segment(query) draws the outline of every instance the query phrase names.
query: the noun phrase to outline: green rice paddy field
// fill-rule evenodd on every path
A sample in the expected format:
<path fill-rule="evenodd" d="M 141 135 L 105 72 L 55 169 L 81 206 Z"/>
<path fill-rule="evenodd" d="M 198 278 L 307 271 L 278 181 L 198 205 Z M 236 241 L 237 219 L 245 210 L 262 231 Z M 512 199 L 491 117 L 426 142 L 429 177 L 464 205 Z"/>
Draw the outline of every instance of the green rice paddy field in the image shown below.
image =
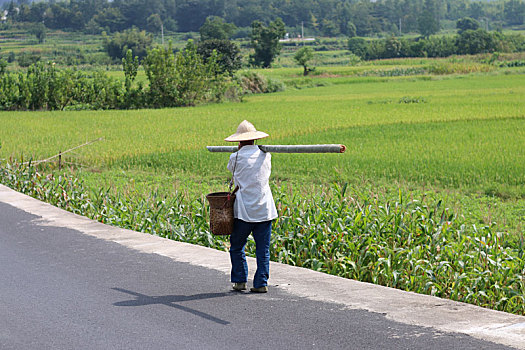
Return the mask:
<path fill-rule="evenodd" d="M 451 205 L 466 213 L 478 202 L 493 203 L 475 210 L 477 217 L 495 216 L 504 229 L 520 235 L 525 215 L 525 76 L 521 74 L 480 74 L 435 78 L 421 77 L 377 79 L 349 78 L 328 86 L 247 97 L 243 103 L 229 103 L 188 108 L 129 111 L 36 112 L 0 112 L 0 159 L 8 157 L 42 159 L 90 140 L 103 137 L 103 141 L 77 151 L 65 159 L 74 164 L 74 170 L 92 186 L 111 186 L 117 191 L 150 191 L 156 189 L 166 194 L 181 191 L 195 197 L 213 190 L 224 190 L 229 176 L 225 168 L 228 154 L 211 154 L 205 150 L 205 145 L 224 145 L 223 138 L 232 133 L 240 121 L 247 119 L 272 136 L 263 142 L 270 144 L 297 144 L 342 143 L 347 146 L 346 154 L 304 155 L 275 154 L 273 158 L 273 182 L 278 186 L 286 185 L 307 196 L 312 190 L 319 191 L 335 182 L 362 186 L 385 195 L 400 188 L 419 193 L 430 191 L 448 198 Z"/>

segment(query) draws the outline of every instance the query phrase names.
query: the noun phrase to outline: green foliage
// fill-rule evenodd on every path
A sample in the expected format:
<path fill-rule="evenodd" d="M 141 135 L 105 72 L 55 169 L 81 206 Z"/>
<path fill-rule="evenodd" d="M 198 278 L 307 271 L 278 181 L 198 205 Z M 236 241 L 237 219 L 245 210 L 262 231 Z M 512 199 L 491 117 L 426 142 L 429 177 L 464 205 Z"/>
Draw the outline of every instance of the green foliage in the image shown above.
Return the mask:
<path fill-rule="evenodd" d="M 175 56 L 171 47 L 167 48 L 161 47 L 152 48 L 143 63 L 145 72 L 150 83 L 148 95 L 149 104 L 153 107 L 168 106 L 175 106 L 175 102 L 178 93 L 176 85 Z"/>
<path fill-rule="evenodd" d="M 407 53 L 402 53 L 402 56 L 407 57 L 446 57 L 451 56 L 458 53 L 458 50 L 456 46 L 456 38 L 453 36 L 432 36 L 424 40 L 420 40 L 419 42 L 409 45 Z"/>
<path fill-rule="evenodd" d="M 235 25 L 231 23 L 226 23 L 223 18 L 215 16 L 209 16 L 199 30 L 201 41 L 205 41 L 214 39 L 223 40 L 227 40 L 231 38 L 234 33 L 237 29 Z"/>
<path fill-rule="evenodd" d="M 2 59 L 0 59 L 0 76 L 4 75 L 5 74 L 7 69 L 8 63 L 6 60 Z"/>
<path fill-rule="evenodd" d="M 356 26 L 351 22 L 348 22 L 347 25 L 347 36 L 351 38 L 356 36 L 357 34 L 356 30 Z"/>
<path fill-rule="evenodd" d="M 17 60 L 18 64 L 22 67 L 28 67 L 33 64 L 35 64 L 39 61 L 40 61 L 41 57 L 40 53 L 37 51 L 23 51 L 18 55 Z"/>
<path fill-rule="evenodd" d="M 126 54 L 126 57 L 122 59 L 122 65 L 125 76 L 125 87 L 126 93 L 124 98 L 125 100 L 124 104 L 128 108 L 139 108 L 144 105 L 143 96 L 143 87 L 140 83 L 138 88 L 134 89 L 133 87 L 133 83 L 137 75 L 139 67 L 139 61 L 138 57 L 133 57 L 132 52 L 133 51 L 129 49 Z"/>
<path fill-rule="evenodd" d="M 19 55 L 19 63 L 23 65 L 26 58 L 29 69 L 25 72 L 15 73 L 3 70 L 0 88 L 0 110 L 45 110 L 124 109 L 192 106 L 205 102 L 218 102 L 226 100 L 238 100 L 243 95 L 237 80 L 233 76 L 234 71 L 240 67 L 240 54 L 236 45 L 230 42 L 214 41 L 203 47 L 202 55 L 197 51 L 197 47 L 191 42 L 182 50 L 175 54 L 171 48 L 156 48 L 151 50 L 143 61 L 144 71 L 148 81 L 146 89 L 142 79 L 135 85 L 135 81 L 139 70 L 139 56 L 134 56 L 132 50 L 128 49 L 125 57 L 121 60 L 124 73 L 123 81 L 109 77 L 106 73 L 95 71 L 89 75 L 75 70 L 57 68 L 55 64 L 33 63 L 23 54 Z"/>
<path fill-rule="evenodd" d="M 246 93 L 268 93 L 282 91 L 284 90 L 284 84 L 276 79 L 267 78 L 262 75 L 250 70 L 246 70 L 239 73 L 238 78 L 242 90 Z"/>
<path fill-rule="evenodd" d="M 523 271 L 525 264 L 522 244 L 516 249 L 507 246 L 507 237 L 488 226 L 481 227 L 464 225 L 461 219 L 442 206 L 442 201 L 431 202 L 415 199 L 409 201 L 401 191 L 397 201 L 383 203 L 345 185 L 336 189 L 339 193 L 329 197 L 320 196 L 308 201 L 297 196 L 280 193 L 277 202 L 280 209 L 280 217 L 275 229 L 275 240 L 272 245 L 272 256 L 287 263 L 358 280 L 475 304 L 519 314 L 525 313 Z"/>
<path fill-rule="evenodd" d="M 148 100 L 151 106 L 156 107 L 193 106 L 202 101 L 221 98 L 221 94 L 217 95 L 218 91 L 225 91 L 223 84 L 228 84 L 228 80 L 221 76 L 217 61 L 218 57 L 215 51 L 206 61 L 197 53 L 196 45 L 190 40 L 184 49 L 176 54 L 173 53 L 171 47 L 167 48 L 158 47 L 150 51 L 144 63 L 144 67 L 150 83 L 150 88 L 148 92 Z"/>
<path fill-rule="evenodd" d="M 139 61 L 138 57 L 133 58 L 131 49 L 128 49 L 126 53 L 126 57 L 122 59 L 122 63 L 123 69 L 125 76 L 125 87 L 127 92 L 131 91 L 131 86 L 136 77 L 138 71 L 139 65 Z"/>
<path fill-rule="evenodd" d="M 219 15 L 227 22 L 244 29 L 256 20 L 266 23 L 275 18 L 283 18 L 288 28 L 297 33 L 303 23 L 308 35 L 319 35 L 376 36 L 391 33 L 411 33 L 421 31 L 426 37 L 438 31 L 440 19 L 451 24 L 464 17 L 471 17 L 479 21 L 483 20 L 488 25 L 518 26 L 524 23 L 525 6 L 522 0 L 464 1 L 452 1 L 444 2 L 436 0 L 398 1 L 381 0 L 368 2 L 340 0 L 280 1 L 273 0 L 269 1 L 248 0 L 232 3 L 227 1 L 195 0 L 165 0 L 147 1 L 131 0 L 109 1 L 78 0 L 74 1 L 22 1 L 19 6 L 16 1 L 8 2 L 8 24 L 29 22 L 34 23 L 45 23 L 48 28 L 66 30 L 80 30 L 91 33 L 114 32 L 135 27 L 155 32 L 159 30 L 159 18 L 164 24 L 164 28 L 171 31 L 192 32 L 198 31 L 209 16 Z"/>
<path fill-rule="evenodd" d="M 481 27 L 480 26 L 479 22 L 474 19 L 469 17 L 459 19 L 456 23 L 456 28 L 458 29 L 458 33 L 460 34 L 466 30 L 476 30 Z"/>
<path fill-rule="evenodd" d="M 17 77 L 12 73 L 4 74 L 0 81 L 0 110 L 39 110 L 43 109 L 52 110 L 62 110 L 69 106 L 80 104 L 89 105 L 95 109 L 102 108 L 106 109 L 123 108 L 123 97 L 124 93 L 121 82 L 110 78 L 100 72 L 94 72 L 91 78 L 79 71 L 67 69 L 59 69 L 53 64 L 40 62 L 30 66 L 25 74 L 20 72 Z"/>
<path fill-rule="evenodd" d="M 161 32 L 163 25 L 162 20 L 159 14 L 155 13 L 156 14 L 153 14 L 147 18 L 147 28 L 150 32 L 154 33 L 158 33 Z"/>
<path fill-rule="evenodd" d="M 284 189 L 273 190 L 279 214 L 273 228 L 271 246 L 271 260 L 311 269 L 358 280 L 459 301 L 521 315 L 525 314 L 525 254 L 523 237 L 512 247 L 506 234 L 495 231 L 492 225 L 467 225 L 462 217 L 456 215 L 439 200 L 411 198 L 400 190 L 396 200 L 382 202 L 373 194 L 335 183 L 327 192 L 305 198 Z M 109 189 L 88 190 L 82 181 L 68 174 L 45 175 L 32 166 L 13 163 L 0 167 L 0 182 L 12 188 L 59 207 L 104 223 L 172 239 L 206 246 L 221 250 L 228 250 L 227 237 L 210 235 L 208 207 L 202 198 L 188 199 L 177 193 L 168 197 L 154 192 L 145 198 L 122 193 L 115 194 Z M 248 255 L 254 255 L 254 246 L 249 243 L 246 249 Z"/>
<path fill-rule="evenodd" d="M 504 2 L 504 17 L 507 22 L 511 25 L 520 25 L 525 23 L 525 3 L 520 0 L 509 0 Z"/>
<path fill-rule="evenodd" d="M 251 26 L 252 30 L 250 37 L 251 41 L 251 45 L 255 52 L 250 55 L 250 64 L 260 67 L 266 68 L 270 67 L 274 59 L 279 55 L 281 48 L 279 41 L 285 34 L 284 22 L 279 17 L 267 26 L 263 25 L 263 23 L 259 21 L 254 21 Z"/>
<path fill-rule="evenodd" d="M 348 40 L 348 49 L 350 52 L 363 59 L 367 57 L 368 48 L 368 44 L 366 40 L 362 38 L 353 37 Z"/>
<path fill-rule="evenodd" d="M 45 39 L 47 34 L 47 30 L 44 24 L 42 23 L 36 23 L 31 29 L 31 34 L 35 35 L 39 43 L 43 43 Z"/>
<path fill-rule="evenodd" d="M 354 66 L 358 65 L 362 61 L 361 57 L 352 53 L 350 53 L 348 57 L 350 66 Z"/>
<path fill-rule="evenodd" d="M 303 66 L 303 75 L 306 77 L 311 69 L 308 66 L 308 62 L 313 59 L 313 51 L 314 50 L 309 47 L 303 47 L 297 51 L 294 56 L 294 60 L 300 65 Z"/>
<path fill-rule="evenodd" d="M 465 30 L 458 36 L 457 41 L 457 45 L 458 53 L 463 54 L 469 54 L 488 53 L 496 51 L 497 47 L 497 42 L 492 34 L 482 29 L 475 30 Z"/>
<path fill-rule="evenodd" d="M 322 20 L 321 25 L 321 32 L 324 36 L 333 37 L 334 37 L 340 34 L 340 30 L 339 26 L 335 21 L 331 20 L 325 18 L 325 19 Z"/>
<path fill-rule="evenodd" d="M 385 45 L 385 53 L 386 57 L 384 58 L 392 58 L 399 57 L 401 53 L 402 45 L 402 43 L 396 37 L 392 36 L 386 40 Z"/>
<path fill-rule="evenodd" d="M 197 46 L 197 53 L 207 62 L 211 57 L 216 57 L 218 67 L 221 73 L 226 73 L 231 75 L 242 67 L 242 59 L 241 52 L 237 44 L 229 40 L 212 39 L 199 42 Z"/>
<path fill-rule="evenodd" d="M 124 58 L 128 50 L 132 50 L 133 55 L 139 57 L 140 60 L 147 55 L 147 52 L 151 45 L 153 40 L 152 36 L 144 31 L 140 31 L 134 28 L 116 33 L 110 38 L 105 35 L 104 42 L 104 47 L 110 57 L 114 59 L 120 59 Z"/>
<path fill-rule="evenodd" d="M 366 40 L 362 38 L 350 38 L 348 41 L 348 50 L 352 53 L 362 58 L 369 60 L 403 57 L 446 57 L 458 54 L 468 54 L 489 53 L 497 51 L 502 52 L 518 52 L 525 47 L 525 36 L 513 34 L 506 34 L 495 32 L 488 32 L 482 29 L 473 30 L 467 29 L 456 35 L 431 36 L 426 38 L 406 39 L 399 39 L 393 36 L 385 39 Z"/>
<path fill-rule="evenodd" d="M 367 59 L 380 59 L 384 57 L 386 57 L 386 40 L 373 40 L 368 43 L 367 52 Z"/>
<path fill-rule="evenodd" d="M 437 0 L 424 0 L 424 4 L 422 13 L 418 16 L 418 30 L 424 37 L 428 37 L 433 34 L 437 33 L 440 29 L 439 14 L 439 5 Z"/>
<path fill-rule="evenodd" d="M 10 53 L 9 51 L 7 62 L 10 63 L 14 62 L 16 58 L 16 57 L 15 53 L 11 51 Z"/>
<path fill-rule="evenodd" d="M 119 8 L 113 7 L 109 7 L 104 9 L 100 9 L 92 18 L 93 23 L 91 26 L 96 26 L 104 29 L 110 32 L 122 31 L 127 27 L 125 18 Z"/>

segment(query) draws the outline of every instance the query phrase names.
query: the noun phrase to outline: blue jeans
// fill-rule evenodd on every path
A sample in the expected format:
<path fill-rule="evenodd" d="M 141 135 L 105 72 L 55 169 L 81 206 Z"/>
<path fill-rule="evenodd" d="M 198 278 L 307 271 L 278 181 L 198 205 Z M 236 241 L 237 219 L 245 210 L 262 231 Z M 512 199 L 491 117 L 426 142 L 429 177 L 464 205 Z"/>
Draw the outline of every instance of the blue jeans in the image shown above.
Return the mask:
<path fill-rule="evenodd" d="M 231 283 L 240 283 L 247 282 L 248 274 L 248 268 L 245 255 L 245 247 L 248 237 L 252 232 L 256 245 L 256 251 L 257 269 L 254 278 L 254 287 L 259 288 L 267 285 L 268 277 L 269 279 L 270 244 L 272 221 L 259 222 L 255 223 L 246 222 L 235 218 L 234 223 L 233 231 L 230 237 L 230 255 L 232 267 L 231 274 Z"/>

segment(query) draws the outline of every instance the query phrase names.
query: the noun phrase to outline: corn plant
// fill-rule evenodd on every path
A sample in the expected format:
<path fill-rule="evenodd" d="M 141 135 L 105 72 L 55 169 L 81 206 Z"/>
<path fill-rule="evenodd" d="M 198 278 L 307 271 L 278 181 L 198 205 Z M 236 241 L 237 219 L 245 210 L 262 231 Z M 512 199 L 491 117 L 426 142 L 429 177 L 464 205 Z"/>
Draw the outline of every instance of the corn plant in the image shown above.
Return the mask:
<path fill-rule="evenodd" d="M 525 269 L 524 240 L 522 236 L 517 246 L 508 243 L 506 234 L 497 231 L 490 225 L 480 227 L 466 224 L 464 220 L 443 206 L 441 200 L 409 199 L 400 191 L 395 201 L 382 202 L 377 197 L 348 186 L 334 184 L 329 192 L 307 197 L 282 189 L 277 189 L 275 196 L 280 218 L 274 222 L 271 247 L 272 260 L 358 280 L 465 302 L 517 314 L 525 314 Z M 147 197 L 115 193 L 108 189 L 88 190 L 80 180 L 70 174 L 44 175 L 33 166 L 14 163 L 0 167 L 0 182 L 12 188 L 59 207 L 104 223 L 222 250 L 228 250 L 227 239 L 210 234 L 208 208 L 203 198 L 188 198 L 179 194 L 169 197 L 153 192 Z M 247 254 L 254 256 L 254 244 L 247 244 Z"/>

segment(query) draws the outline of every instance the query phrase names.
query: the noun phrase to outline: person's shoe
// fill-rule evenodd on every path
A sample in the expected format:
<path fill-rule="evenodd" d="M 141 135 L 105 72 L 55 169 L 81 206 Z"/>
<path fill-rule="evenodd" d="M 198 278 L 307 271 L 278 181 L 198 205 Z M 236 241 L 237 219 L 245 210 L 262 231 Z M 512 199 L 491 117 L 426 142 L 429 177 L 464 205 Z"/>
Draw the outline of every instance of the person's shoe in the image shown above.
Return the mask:
<path fill-rule="evenodd" d="M 246 287 L 246 283 L 234 283 L 233 286 L 233 290 L 238 291 L 242 291 L 247 289 Z"/>
<path fill-rule="evenodd" d="M 256 288 L 254 287 L 249 290 L 253 293 L 267 293 L 268 291 L 268 287 L 266 286 L 263 286 L 261 287 Z"/>

